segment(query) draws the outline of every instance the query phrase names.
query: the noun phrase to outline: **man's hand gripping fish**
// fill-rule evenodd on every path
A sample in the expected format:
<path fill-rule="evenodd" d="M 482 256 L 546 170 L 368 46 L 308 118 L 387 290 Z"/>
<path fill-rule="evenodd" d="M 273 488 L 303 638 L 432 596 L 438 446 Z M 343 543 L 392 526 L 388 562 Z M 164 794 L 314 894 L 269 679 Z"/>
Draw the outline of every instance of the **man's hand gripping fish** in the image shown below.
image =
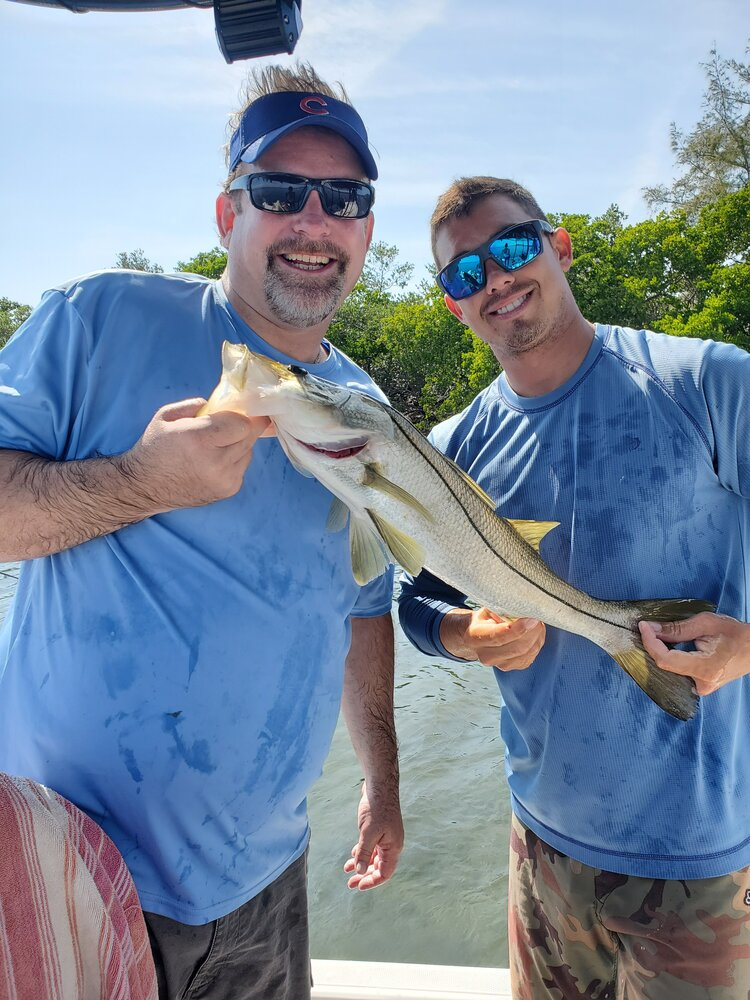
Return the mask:
<path fill-rule="evenodd" d="M 393 560 L 414 576 L 425 568 L 482 607 L 516 616 L 537 618 L 552 626 L 584 636 L 611 655 L 653 701 L 676 719 L 692 719 L 699 701 L 691 678 L 660 670 L 642 647 L 637 625 L 639 620 L 677 621 L 714 607 L 700 600 L 603 601 L 591 597 L 558 577 L 537 554 L 541 539 L 557 522 L 518 521 L 499 517 L 490 498 L 465 472 L 431 445 L 403 414 L 371 397 L 316 377 L 300 367 L 283 365 L 237 344 L 223 343 L 223 372 L 219 383 L 201 413 L 227 409 L 270 418 L 290 462 L 304 475 L 315 477 L 335 495 L 327 523 L 330 531 L 344 530 L 348 521 L 353 574 L 361 585 L 378 576 Z"/>

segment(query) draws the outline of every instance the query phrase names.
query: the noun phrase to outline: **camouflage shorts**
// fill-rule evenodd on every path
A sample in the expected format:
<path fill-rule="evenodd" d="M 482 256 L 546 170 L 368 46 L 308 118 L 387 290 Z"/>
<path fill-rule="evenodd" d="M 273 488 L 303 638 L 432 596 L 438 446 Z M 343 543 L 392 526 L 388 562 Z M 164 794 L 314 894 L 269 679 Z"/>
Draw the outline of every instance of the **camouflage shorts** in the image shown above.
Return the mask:
<path fill-rule="evenodd" d="M 588 867 L 556 851 L 512 817 L 509 881 L 509 941 L 512 988 L 516 1000 L 750 1000 L 750 868 L 716 878 L 685 881 L 667 881 L 619 875 Z"/>

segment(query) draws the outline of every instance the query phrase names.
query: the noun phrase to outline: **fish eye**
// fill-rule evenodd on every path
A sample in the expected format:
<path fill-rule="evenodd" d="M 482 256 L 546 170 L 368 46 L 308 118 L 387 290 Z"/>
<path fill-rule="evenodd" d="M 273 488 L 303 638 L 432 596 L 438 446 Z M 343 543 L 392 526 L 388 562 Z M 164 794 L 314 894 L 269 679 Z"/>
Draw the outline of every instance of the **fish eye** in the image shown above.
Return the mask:
<path fill-rule="evenodd" d="M 288 370 L 292 373 L 300 377 L 304 377 L 308 375 L 308 371 L 296 365 L 290 365 Z"/>

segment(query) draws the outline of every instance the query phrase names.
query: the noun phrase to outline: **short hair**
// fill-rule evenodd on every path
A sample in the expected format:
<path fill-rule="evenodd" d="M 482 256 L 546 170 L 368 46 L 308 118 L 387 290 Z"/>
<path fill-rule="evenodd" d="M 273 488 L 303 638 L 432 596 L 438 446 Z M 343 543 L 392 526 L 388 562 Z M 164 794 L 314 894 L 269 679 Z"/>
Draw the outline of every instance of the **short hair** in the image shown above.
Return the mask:
<path fill-rule="evenodd" d="M 224 147 L 225 162 L 228 167 L 230 160 L 230 140 L 247 109 L 256 101 L 271 94 L 285 92 L 315 93 L 339 100 L 351 106 L 351 102 L 343 85 L 337 81 L 331 85 L 321 79 L 310 63 L 297 61 L 292 67 L 278 64 L 253 68 L 241 89 L 239 97 L 240 107 L 230 114 L 227 126 L 228 140 Z M 224 191 L 228 192 L 229 184 L 240 173 L 240 163 L 225 180 L 223 186 Z"/>
<path fill-rule="evenodd" d="M 484 199 L 498 194 L 507 197 L 525 209 L 532 218 L 548 221 L 545 214 L 532 194 L 525 188 L 513 180 L 487 176 L 459 177 L 439 198 L 430 220 L 432 253 L 436 263 L 440 266 L 437 256 L 436 246 L 438 233 L 441 227 L 453 220 L 470 214 L 475 205 Z"/>

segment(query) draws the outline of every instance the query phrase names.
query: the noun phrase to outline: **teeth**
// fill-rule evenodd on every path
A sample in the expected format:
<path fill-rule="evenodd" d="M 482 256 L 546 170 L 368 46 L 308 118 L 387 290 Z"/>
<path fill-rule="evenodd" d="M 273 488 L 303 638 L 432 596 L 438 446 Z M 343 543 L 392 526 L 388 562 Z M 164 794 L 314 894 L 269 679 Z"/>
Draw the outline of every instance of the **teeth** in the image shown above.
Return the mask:
<path fill-rule="evenodd" d="M 504 307 L 495 310 L 495 314 L 502 315 L 511 312 L 520 306 L 528 297 L 528 293 L 527 293 L 514 300 Z"/>
<path fill-rule="evenodd" d="M 283 254 L 284 258 L 288 261 L 306 269 L 311 269 L 324 266 L 330 263 L 331 259 L 330 257 L 307 254 Z"/>

